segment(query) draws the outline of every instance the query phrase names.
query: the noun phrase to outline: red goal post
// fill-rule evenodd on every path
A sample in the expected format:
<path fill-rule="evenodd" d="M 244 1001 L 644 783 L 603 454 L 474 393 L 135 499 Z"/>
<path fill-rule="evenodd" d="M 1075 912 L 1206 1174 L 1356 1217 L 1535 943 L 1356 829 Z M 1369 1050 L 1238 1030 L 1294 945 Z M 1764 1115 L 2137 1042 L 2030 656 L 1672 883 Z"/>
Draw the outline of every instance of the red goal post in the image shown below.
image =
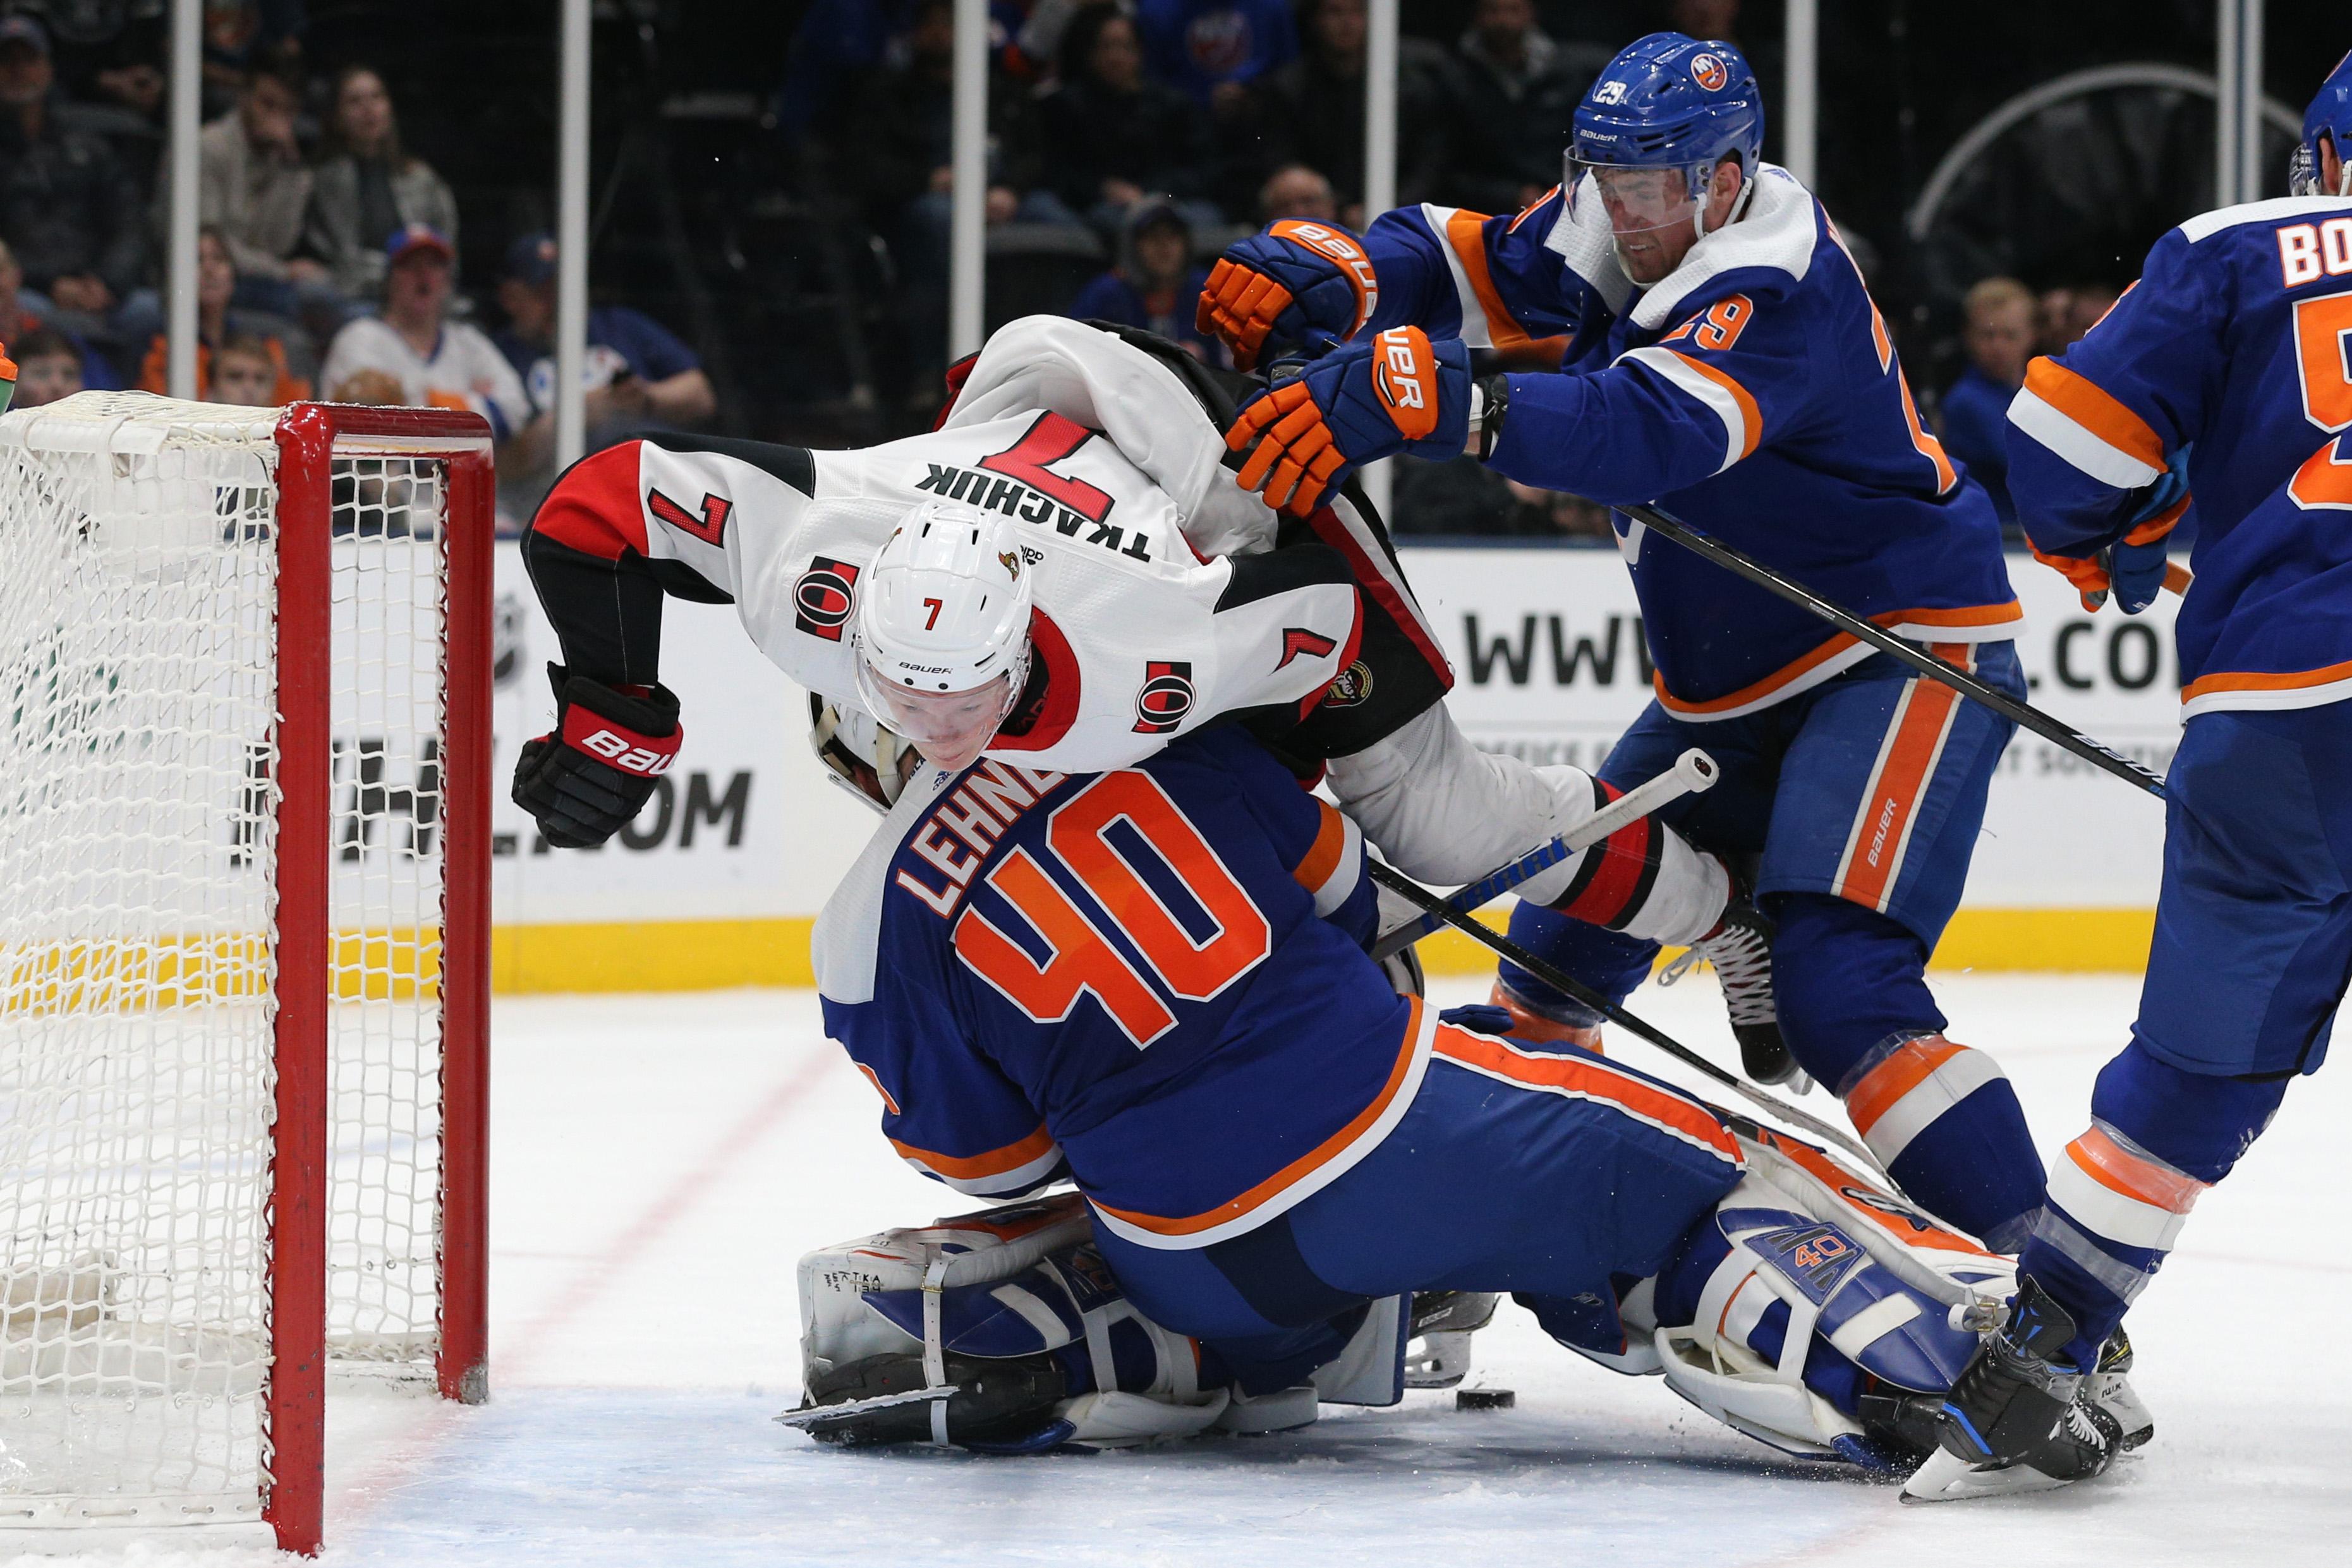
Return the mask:
<path fill-rule="evenodd" d="M 257 412 L 127 394 L 85 394 L 0 419 L 0 877 L 23 905 L 0 913 L 0 1555 L 22 1540 L 216 1525 L 305 1552 L 320 1545 L 328 1370 L 340 1365 L 474 1402 L 486 1395 L 485 1208 L 493 485 L 488 425 L 470 412 L 315 404 Z"/>

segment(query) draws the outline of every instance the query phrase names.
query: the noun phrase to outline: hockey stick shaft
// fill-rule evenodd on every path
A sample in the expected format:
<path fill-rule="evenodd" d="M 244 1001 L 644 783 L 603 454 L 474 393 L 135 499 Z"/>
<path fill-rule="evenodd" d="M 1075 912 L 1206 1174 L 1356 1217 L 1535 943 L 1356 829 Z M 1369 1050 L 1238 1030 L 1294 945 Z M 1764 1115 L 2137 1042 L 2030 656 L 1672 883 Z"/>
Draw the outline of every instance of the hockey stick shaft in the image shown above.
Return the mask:
<path fill-rule="evenodd" d="M 1445 897 L 1446 906 L 1461 914 L 1473 911 L 1520 883 L 1681 797 L 1712 789 L 1721 771 L 1706 751 L 1692 747 L 1678 758 L 1674 767 L 1609 802 L 1570 833 L 1556 838 Z M 1445 925 L 1441 916 L 1424 913 L 1381 935 L 1370 951 L 1375 962 L 1381 961 Z"/>
<path fill-rule="evenodd" d="M 1828 1123 L 1758 1089 L 1621 1007 L 1502 934 L 1493 931 L 1468 915 L 1453 910 L 1438 895 L 1381 862 L 1367 861 L 1374 881 L 1447 925 L 1453 925 L 1541 980 L 1713 1081 L 1733 1091 L 1761 1111 L 1834 1145 L 1865 1163 L 1866 1167 L 1885 1178 L 1885 1169 L 1864 1145 Z"/>
<path fill-rule="evenodd" d="M 2166 792 L 2162 776 L 2072 728 L 2045 712 L 2011 697 L 1972 674 L 1896 637 L 1875 623 L 1857 616 L 1716 538 L 1693 529 L 1648 506 L 1632 505 L 1618 508 L 1650 529 L 1832 624 L 1848 634 L 1893 657 L 2051 742 L 2162 800 Z"/>

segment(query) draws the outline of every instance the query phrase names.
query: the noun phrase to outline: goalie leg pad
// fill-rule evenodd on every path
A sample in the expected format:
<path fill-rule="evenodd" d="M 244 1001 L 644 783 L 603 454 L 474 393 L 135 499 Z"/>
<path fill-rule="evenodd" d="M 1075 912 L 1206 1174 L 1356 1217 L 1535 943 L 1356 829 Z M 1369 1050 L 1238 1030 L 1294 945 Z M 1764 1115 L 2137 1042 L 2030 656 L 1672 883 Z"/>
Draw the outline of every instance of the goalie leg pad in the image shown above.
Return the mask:
<path fill-rule="evenodd" d="M 1071 1196 L 864 1238 L 804 1257 L 799 1270 L 806 1398 L 781 1419 L 826 1440 L 848 1443 L 927 1441 L 1004 1452 L 1039 1451 L 1070 1441 L 1115 1446 L 1196 1432 L 1217 1419 L 1227 1404 L 1223 1366 L 1191 1340 L 1151 1322 L 1129 1304 L 1089 1239 L 1092 1225 L 1082 1200 Z"/>
<path fill-rule="evenodd" d="M 1932 1448 L 1931 1408 L 1977 1350 L 1969 1313 L 2013 1289 L 2012 1267 L 1809 1147 L 1759 1129 L 1742 1129 L 1749 1172 L 1707 1222 L 1696 1228 L 1655 1286 L 1654 1344 L 1670 1388 L 1720 1420 L 1787 1453 L 1885 1468 L 1907 1466 Z"/>

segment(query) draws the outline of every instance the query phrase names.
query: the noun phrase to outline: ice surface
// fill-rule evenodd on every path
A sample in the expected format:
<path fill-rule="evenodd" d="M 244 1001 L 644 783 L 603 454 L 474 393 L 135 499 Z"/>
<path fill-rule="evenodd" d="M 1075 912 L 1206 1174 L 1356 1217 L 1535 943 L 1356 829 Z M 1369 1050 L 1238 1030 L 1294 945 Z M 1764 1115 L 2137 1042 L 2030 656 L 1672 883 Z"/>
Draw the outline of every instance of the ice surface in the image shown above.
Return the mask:
<path fill-rule="evenodd" d="M 2158 1438 L 2097 1484 L 2033 1498 L 1919 1509 L 1844 1469 L 1785 1461 L 1681 1405 L 1655 1379 L 1622 1379 L 1550 1344 L 1515 1307 L 1477 1337 L 1478 1381 L 1518 1391 L 1514 1412 L 1457 1415 L 1450 1395 L 1414 1395 L 1394 1411 L 1333 1411 L 1306 1433 L 1113 1454 L 999 1460 L 927 1451 L 852 1454 L 823 1449 L 770 1419 L 798 1396 L 793 1261 L 806 1248 L 957 1210 L 958 1199 L 902 1166 L 875 1131 L 875 1092 L 819 1035 L 814 998 L 803 992 L 502 1001 L 495 1019 L 491 1404 L 469 1410 L 389 1394 L 340 1396 L 331 1403 L 326 1563 L 609 1565 L 1081 1561 L 1108 1563 L 1707 1564 L 2298 1564 L 2352 1561 L 2352 1382 L 2332 1297 L 2352 1284 L 2336 1142 L 2352 1113 L 2352 1068 L 2297 1084 L 2276 1124 L 2234 1178 L 2202 1199 L 2178 1255 L 2131 1320 Z M 2046 1149 L 2081 1130 L 2092 1076 L 2124 1037 L 2137 987 L 2122 977 L 1941 979 L 1954 1037 L 1993 1050 L 2014 1076 Z M 1732 1054 L 1714 990 L 1697 978 L 1640 1003 L 1657 1021 L 1727 1061 Z M 257 1568 L 268 1554 L 139 1545 L 115 1561 Z M 1470 982 L 1439 981 L 1441 1001 L 1471 999 Z M 1653 1052 L 1629 1040 L 1622 1059 L 1654 1070 Z"/>

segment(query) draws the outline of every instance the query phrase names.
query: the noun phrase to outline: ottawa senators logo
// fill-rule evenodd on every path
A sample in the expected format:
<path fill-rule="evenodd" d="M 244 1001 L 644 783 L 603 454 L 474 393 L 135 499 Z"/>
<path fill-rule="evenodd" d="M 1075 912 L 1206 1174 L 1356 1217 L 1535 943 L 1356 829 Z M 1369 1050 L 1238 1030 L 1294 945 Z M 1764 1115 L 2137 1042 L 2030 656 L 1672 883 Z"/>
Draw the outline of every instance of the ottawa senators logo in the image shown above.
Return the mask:
<path fill-rule="evenodd" d="M 998 559 L 1011 578 L 1017 581 L 1022 569 L 1022 555 L 1010 551 L 999 552 Z"/>
<path fill-rule="evenodd" d="M 1728 78 L 1727 67 L 1720 57 L 1711 53 L 1701 53 L 1693 58 L 1690 67 L 1691 75 L 1699 87 L 1708 92 L 1719 91 L 1727 84 Z"/>
<path fill-rule="evenodd" d="M 1373 676 L 1367 664 L 1360 658 L 1349 665 L 1329 685 L 1318 706 L 1332 708 L 1349 708 L 1360 706 L 1370 699 L 1373 686 Z"/>
<path fill-rule="evenodd" d="M 855 607 L 855 587 L 860 567 L 818 556 L 794 583 L 792 598 L 795 612 L 795 629 L 826 641 L 838 642 Z"/>
<path fill-rule="evenodd" d="M 1135 734 L 1166 734 L 1177 728 L 1197 700 L 1190 662 L 1150 661 L 1146 666 L 1146 679 L 1137 695 Z"/>

